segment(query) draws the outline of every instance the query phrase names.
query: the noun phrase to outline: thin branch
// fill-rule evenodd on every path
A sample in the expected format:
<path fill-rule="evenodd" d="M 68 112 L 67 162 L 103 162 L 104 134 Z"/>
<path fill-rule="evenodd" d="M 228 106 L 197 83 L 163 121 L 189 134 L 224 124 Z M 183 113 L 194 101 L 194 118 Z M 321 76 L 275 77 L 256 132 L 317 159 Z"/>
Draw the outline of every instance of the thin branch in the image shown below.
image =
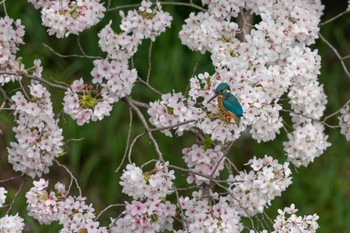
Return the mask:
<path fill-rule="evenodd" d="M 98 220 L 101 215 L 109 209 L 113 207 L 124 207 L 127 205 L 123 204 L 112 204 L 110 205 L 105 208 L 99 213 L 95 219 L 96 220 Z"/>
<path fill-rule="evenodd" d="M 214 170 L 213 171 L 210 175 L 210 177 L 214 177 L 213 176 L 217 170 L 222 161 L 226 159 L 226 155 L 224 154 L 217 163 Z"/>
<path fill-rule="evenodd" d="M 150 160 L 144 163 L 140 166 L 141 168 L 142 169 L 149 164 L 154 163 L 155 163 L 159 160 L 153 159 Z"/>
<path fill-rule="evenodd" d="M 319 35 L 322 41 L 323 41 L 331 48 L 338 58 L 341 64 L 342 65 L 345 72 L 348 77 L 349 78 L 350 78 L 350 74 L 342 58 L 336 48 L 327 40 L 323 37 L 321 33 L 319 33 Z"/>
<path fill-rule="evenodd" d="M 164 162 L 164 160 L 161 152 L 159 148 L 159 146 L 157 142 L 153 136 L 151 131 L 149 127 L 145 118 L 139 108 L 135 105 L 134 104 L 130 97 L 126 97 L 124 98 L 128 105 L 136 112 L 144 127 L 147 133 L 149 138 L 153 144 L 158 155 L 160 160 L 163 162 Z"/>
<path fill-rule="evenodd" d="M 335 115 L 337 115 L 341 110 L 341 109 L 350 104 L 350 98 L 344 105 L 335 112 L 325 117 L 323 121 L 325 121 L 334 116 Z"/>
<path fill-rule="evenodd" d="M 158 2 L 162 5 L 173 5 L 178 6 L 191 7 L 197 9 L 201 11 L 206 11 L 206 9 L 195 4 L 191 1 L 189 2 L 191 3 L 181 2 Z M 110 8 L 106 11 L 111 11 L 123 9 L 128 8 L 135 8 L 140 6 L 140 4 L 127 4 L 129 5 L 118 6 Z"/>
<path fill-rule="evenodd" d="M 210 176 L 206 175 L 203 174 L 189 169 L 184 168 L 169 164 L 169 167 L 173 168 L 180 171 L 190 174 L 199 176 L 207 179 L 211 181 L 212 181 L 217 184 L 218 183 L 227 183 L 227 181 L 215 179 Z M 226 189 L 226 187 L 220 184 L 220 185 L 218 186 L 223 187 Z"/>
<path fill-rule="evenodd" d="M 11 202 L 7 211 L 6 212 L 7 216 L 8 215 L 12 207 L 12 206 L 14 203 L 18 195 L 22 189 L 26 181 L 24 180 L 19 188 L 15 194 Z"/>
<path fill-rule="evenodd" d="M 150 84 L 139 77 L 136 79 L 141 82 L 141 83 L 145 85 L 149 88 L 154 92 L 160 95 L 162 95 L 162 93 L 150 85 Z"/>
<path fill-rule="evenodd" d="M 13 177 L 8 178 L 6 179 L 0 180 L 0 183 L 3 183 L 15 180 L 20 178 L 24 176 L 24 174 L 21 174 L 21 175 Z"/>
<path fill-rule="evenodd" d="M 328 20 L 324 21 L 326 22 L 322 22 L 318 25 L 323 26 L 337 19 L 346 14 L 350 12 L 349 10 L 342 12 Z"/>
<path fill-rule="evenodd" d="M 193 3 L 193 1 L 190 1 L 190 3 L 182 2 L 160 2 L 161 5 L 173 5 L 178 6 L 191 7 L 197 9 L 201 11 L 207 11 L 206 9 Z"/>
<path fill-rule="evenodd" d="M 4 0 L 0 3 L 2 3 L 5 15 L 8 16 L 7 10 L 5 2 L 7 1 Z"/>
<path fill-rule="evenodd" d="M 57 164 L 57 165 L 65 169 L 70 176 L 71 178 L 71 180 L 68 190 L 69 193 L 72 185 L 72 184 L 73 179 L 75 183 L 79 193 L 79 196 L 82 196 L 82 192 L 78 182 L 74 175 L 72 173 L 66 166 L 62 164 L 56 159 L 54 160 Z"/>
<path fill-rule="evenodd" d="M 152 54 L 152 47 L 153 43 L 151 40 L 149 48 L 148 60 L 148 64 L 147 79 L 146 77 L 147 83 L 149 83 L 150 76 L 152 67 L 152 60 L 151 62 Z"/>
<path fill-rule="evenodd" d="M 323 120 L 324 121 L 316 119 L 313 118 L 300 113 L 296 113 L 290 110 L 286 109 L 281 109 L 281 111 L 288 112 L 292 114 L 304 117 L 313 121 L 315 121 L 325 125 L 326 126 L 330 128 L 337 128 L 340 126 L 338 125 L 334 125 L 336 126 L 330 125 Z"/>
<path fill-rule="evenodd" d="M 6 102 L 10 102 L 10 103 L 14 101 L 10 98 L 8 96 L 5 90 L 1 87 L 0 86 L 0 91 L 3 96 L 4 99 L 0 107 L 0 110 L 4 110 L 5 108 Z"/>
<path fill-rule="evenodd" d="M 189 132 L 196 136 L 197 141 L 201 144 L 203 144 L 203 143 L 205 140 L 205 136 L 204 136 L 202 131 L 197 128 L 191 128 L 190 127 Z"/>
<path fill-rule="evenodd" d="M 132 99 L 132 101 L 135 105 L 135 106 L 148 109 L 149 107 L 150 109 L 150 105 L 146 104 L 148 103 L 145 103 L 135 100 Z"/>
<path fill-rule="evenodd" d="M 58 56 L 62 58 L 69 58 L 73 57 L 77 58 L 81 58 L 98 59 L 103 59 L 103 58 L 99 56 L 95 56 L 87 55 L 85 53 L 82 49 L 78 38 L 78 45 L 83 54 L 84 55 L 75 54 L 71 54 L 67 55 L 61 54 L 59 53 L 49 46 L 47 44 L 43 43 L 44 47 L 48 48 L 51 52 Z"/>
<path fill-rule="evenodd" d="M 135 8 L 140 6 L 140 4 L 128 4 L 126 5 L 118 6 L 110 8 L 107 9 L 107 12 L 117 10 L 128 8 Z"/>
<path fill-rule="evenodd" d="M 149 129 L 153 132 L 154 131 L 159 131 L 163 130 L 170 129 L 181 126 L 182 125 L 184 125 L 192 123 L 198 121 L 196 120 L 190 120 L 188 121 L 181 122 L 179 123 L 171 126 L 167 126 L 156 128 Z"/>
<path fill-rule="evenodd" d="M 252 25 L 253 19 L 253 15 L 249 12 L 241 8 L 239 15 L 242 16 L 237 18 L 237 22 L 239 26 L 240 29 L 241 27 L 241 34 L 238 35 L 240 41 L 244 41 L 245 39 L 245 35 L 249 34 L 251 30 L 254 26 Z"/>
<path fill-rule="evenodd" d="M 84 57 L 85 55 L 86 57 L 86 54 L 82 47 L 80 40 L 80 35 L 82 34 L 79 34 L 77 39 L 77 43 L 80 50 Z"/>
<path fill-rule="evenodd" d="M 128 134 L 127 139 L 126 146 L 122 160 L 119 165 L 115 171 L 117 174 L 121 168 L 124 162 L 127 155 L 128 155 L 127 151 L 129 150 L 130 141 L 132 126 L 132 111 L 130 107 L 129 110 L 129 117 L 130 115 L 129 123 Z"/>
<path fill-rule="evenodd" d="M 72 142 L 78 142 L 83 140 L 86 138 L 71 138 L 67 140 L 66 139 L 65 144 Z"/>
<path fill-rule="evenodd" d="M 350 57 L 350 55 L 345 55 L 347 56 L 343 56 L 342 59 L 343 60 L 349 59 Z"/>
<path fill-rule="evenodd" d="M 18 82 L 20 86 L 20 88 L 24 94 L 27 99 L 29 100 L 30 98 L 25 89 L 21 80 L 20 78 L 18 81 Z"/>
<path fill-rule="evenodd" d="M 185 220 L 185 216 L 183 211 L 181 207 L 182 206 L 178 206 L 181 214 L 181 221 L 184 229 L 188 232 L 189 232 L 188 227 Z M 177 189 L 175 185 L 173 185 L 173 189 L 176 195 L 177 203 L 180 203 L 179 194 Z"/>
<path fill-rule="evenodd" d="M 13 75 L 20 76 L 26 78 L 27 78 L 41 82 L 47 84 L 49 86 L 54 87 L 60 89 L 66 90 L 67 88 L 67 87 L 57 84 L 52 83 L 42 78 L 37 76 L 31 75 L 25 73 L 21 73 L 5 71 L 0 71 L 0 75 Z"/>
<path fill-rule="evenodd" d="M 233 167 L 238 174 L 239 172 L 239 171 L 235 164 L 228 158 L 226 160 L 227 164 L 228 162 L 231 166 L 232 167 Z"/>
<path fill-rule="evenodd" d="M 272 219 L 264 212 L 263 211 L 262 215 L 269 220 L 270 224 L 273 225 L 274 223 Z"/>
<path fill-rule="evenodd" d="M 131 156 L 132 150 L 134 145 L 139 138 L 144 135 L 144 133 L 140 133 L 142 134 L 137 135 L 132 142 L 130 146 L 128 156 L 128 160 L 130 164 L 132 163 Z"/>

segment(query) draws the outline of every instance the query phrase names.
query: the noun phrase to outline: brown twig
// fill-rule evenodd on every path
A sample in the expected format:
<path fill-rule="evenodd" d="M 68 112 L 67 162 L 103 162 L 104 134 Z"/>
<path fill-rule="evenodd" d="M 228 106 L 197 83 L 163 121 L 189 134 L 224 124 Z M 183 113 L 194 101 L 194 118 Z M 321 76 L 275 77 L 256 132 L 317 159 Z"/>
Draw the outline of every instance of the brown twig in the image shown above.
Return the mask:
<path fill-rule="evenodd" d="M 73 58 L 71 57 L 80 58 L 97 59 L 103 59 L 102 57 L 98 56 L 96 56 L 86 55 L 82 48 L 78 37 L 78 45 L 80 49 L 83 54 L 84 55 L 74 54 L 70 54 L 66 55 L 62 54 L 59 53 L 49 46 L 47 44 L 43 43 L 44 47 L 45 47 L 51 51 L 53 53 L 58 56 L 62 58 Z"/>
<path fill-rule="evenodd" d="M 319 35 L 322 41 L 326 43 L 333 51 L 338 58 L 345 72 L 348 77 L 349 78 L 350 78 L 350 74 L 342 58 L 336 48 L 327 40 L 323 37 L 321 33 L 319 33 Z"/>
<path fill-rule="evenodd" d="M 74 181 L 78 190 L 79 194 L 79 196 L 82 196 L 82 192 L 77 179 L 76 178 L 72 173 L 66 166 L 62 164 L 56 159 L 54 160 L 57 164 L 57 165 L 65 169 L 68 174 L 70 175 L 71 179 L 70 184 L 68 189 L 68 193 L 69 193 L 73 182 Z"/>
<path fill-rule="evenodd" d="M 342 12 L 328 20 L 324 21 L 326 22 L 322 22 L 318 25 L 323 26 L 337 19 L 346 14 L 350 12 L 349 10 L 345 10 L 347 11 Z"/>
<path fill-rule="evenodd" d="M 140 110 L 133 102 L 130 97 L 126 97 L 124 98 L 127 104 L 135 111 L 142 123 L 146 131 L 149 138 L 154 146 L 157 153 L 159 157 L 159 161 L 160 159 L 163 163 L 164 161 L 161 151 L 160 152 L 159 146 L 157 142 L 153 136 L 151 131 L 149 127 L 145 118 Z"/>
<path fill-rule="evenodd" d="M 7 71 L 0 71 L 0 74 L 5 75 L 13 75 L 20 76 L 26 78 L 27 78 L 41 82 L 46 84 L 52 87 L 65 90 L 67 89 L 67 87 L 57 84 L 52 83 L 40 77 L 24 73 L 20 73 Z"/>

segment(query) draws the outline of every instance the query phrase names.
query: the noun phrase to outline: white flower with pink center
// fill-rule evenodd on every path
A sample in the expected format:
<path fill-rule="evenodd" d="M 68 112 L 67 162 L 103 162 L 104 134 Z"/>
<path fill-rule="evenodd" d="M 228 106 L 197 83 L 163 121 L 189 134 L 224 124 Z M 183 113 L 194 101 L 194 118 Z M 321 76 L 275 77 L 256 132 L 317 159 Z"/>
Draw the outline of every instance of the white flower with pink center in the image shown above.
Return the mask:
<path fill-rule="evenodd" d="M 14 102 L 13 107 L 15 115 L 17 115 L 16 125 L 13 129 L 17 142 L 11 142 L 8 151 L 8 161 L 12 164 L 15 171 L 19 171 L 28 175 L 33 178 L 37 176 L 39 177 L 44 173 L 48 173 L 54 158 L 58 157 L 62 150 L 63 143 L 62 130 L 58 125 L 58 120 L 55 120 L 50 97 L 50 93 L 40 84 L 33 84 L 29 86 L 32 98 L 29 102 L 21 92 L 17 92 L 12 98 Z"/>
<path fill-rule="evenodd" d="M 55 35 L 59 38 L 67 37 L 70 34 L 75 34 L 77 35 L 81 32 L 97 24 L 103 17 L 106 9 L 98 0 L 77 0 L 73 1 L 67 0 L 57 0 L 49 1 L 41 0 L 37 1 L 33 0 L 29 0 L 37 9 L 42 8 L 41 10 L 42 22 L 44 26 L 48 27 L 48 31 L 49 35 Z"/>

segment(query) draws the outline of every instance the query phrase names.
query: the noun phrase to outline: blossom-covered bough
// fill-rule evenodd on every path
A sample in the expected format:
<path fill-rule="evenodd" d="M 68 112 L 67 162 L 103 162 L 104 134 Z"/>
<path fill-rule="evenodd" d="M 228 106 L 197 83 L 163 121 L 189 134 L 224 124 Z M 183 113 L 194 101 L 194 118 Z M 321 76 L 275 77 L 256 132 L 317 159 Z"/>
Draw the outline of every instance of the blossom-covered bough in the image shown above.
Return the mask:
<path fill-rule="evenodd" d="M 318 215 L 297 216 L 294 203 L 279 212 L 274 220 L 265 215 L 265 209 L 292 184 L 292 167 L 308 166 L 330 146 L 325 128 L 340 128 L 340 132 L 350 139 L 350 100 L 343 104 L 342 108 L 328 116 L 324 116 L 327 100 L 323 85 L 318 79 L 322 61 L 317 50 L 310 48 L 320 37 L 338 56 L 346 74 L 350 75 L 339 53 L 319 32 L 321 25 L 332 21 L 320 22 L 324 7 L 319 0 L 267 1 L 249 0 L 202 0 L 201 5 L 197 5 L 192 2 L 153 2 L 144 0 L 134 5 L 122 6 L 112 6 L 111 1 L 87 0 L 28 0 L 41 14 L 42 23 L 49 35 L 64 38 L 73 34 L 78 35 L 83 31 L 96 25 L 107 13 L 117 17 L 116 10 L 121 9 L 119 16 L 121 21 L 119 26 L 113 21 L 108 22 L 97 35 L 99 48 L 105 53 L 105 57 L 89 56 L 80 47 L 82 54 L 77 57 L 93 59 L 91 77 L 80 77 L 67 84 L 54 82 L 42 76 L 43 68 L 39 59 L 35 59 L 33 67 L 27 68 L 16 54 L 24 42 L 25 27 L 19 19 L 12 19 L 7 13 L 5 0 L 3 2 L 5 16 L 0 18 L 0 91 L 3 96 L 0 110 L 12 113 L 15 124 L 13 130 L 15 137 L 7 147 L 8 159 L 14 170 L 21 173 L 19 177 L 3 179 L 0 184 L 27 176 L 32 180 L 32 187 L 25 193 L 28 215 L 41 224 L 50 224 L 57 221 L 62 227 L 60 232 L 216 232 L 240 232 L 245 229 L 251 232 L 316 232 Z M 141 134 L 131 141 L 129 132 L 126 149 L 122 161 L 117 170 L 124 169 L 120 181 L 122 192 L 129 197 L 125 203 L 109 205 L 97 215 L 92 203 L 83 196 L 78 181 L 66 166 L 59 162 L 61 156 L 67 156 L 58 115 L 53 112 L 51 88 L 61 91 L 64 95 L 61 108 L 64 114 L 69 116 L 80 126 L 105 119 L 120 100 L 125 102 L 131 111 L 135 112 L 156 152 L 155 157 L 145 164 L 135 164 L 132 158 L 132 150 Z M 193 9 L 178 33 L 182 44 L 191 50 L 209 54 L 214 68 L 213 72 L 194 73 L 193 77 L 188 77 L 188 89 L 163 93 L 151 86 L 149 71 L 147 77 L 139 77 L 138 67 L 134 66 L 133 59 L 143 41 L 151 40 L 150 52 L 155 39 L 170 27 L 173 18 L 162 6 L 170 4 Z M 283 143 L 285 154 L 284 162 L 280 162 L 272 155 L 257 155 L 246 161 L 246 169 L 239 171 L 230 157 L 230 148 L 242 137 L 250 137 L 260 143 L 276 140 L 283 133 L 287 140 Z M 184 163 L 183 167 L 169 163 L 169 155 L 162 153 L 154 131 L 159 131 L 170 137 L 180 137 L 186 132 L 192 133 L 198 142 L 190 146 L 183 145 L 182 154 Z M 243 108 L 243 115 L 239 125 L 232 119 L 225 117 L 215 101 L 208 102 L 218 85 L 223 82 L 228 84 Z M 6 200 L 7 190 L 0 186 L 0 208 L 8 208 L 8 213 L 0 218 L 0 232 L 22 232 L 25 224 L 20 213 L 10 215 L 12 204 L 22 189 L 22 185 L 9 205 Z M 41 178 L 53 166 L 63 167 L 72 180 L 68 187 L 58 182 L 50 188 L 48 180 Z M 132 97 L 134 85 L 142 85 L 145 91 L 158 92 L 159 98 L 147 103 Z M 194 190 L 190 196 L 183 195 L 176 183 L 175 171 L 186 175 L 189 189 Z M 120 215 L 110 216 L 110 224 L 102 227 L 98 219 L 109 209 L 117 206 L 123 209 Z M 330 125 L 328 119 L 338 117 L 340 123 L 336 126 Z M 78 189 L 77 195 L 70 194 L 72 186 Z M 257 22 L 247 15 L 260 17 Z M 154 166 L 151 170 L 145 169 L 145 165 Z M 134 9 L 124 11 L 128 6 Z M 62 55 L 49 48 L 57 55 Z"/>

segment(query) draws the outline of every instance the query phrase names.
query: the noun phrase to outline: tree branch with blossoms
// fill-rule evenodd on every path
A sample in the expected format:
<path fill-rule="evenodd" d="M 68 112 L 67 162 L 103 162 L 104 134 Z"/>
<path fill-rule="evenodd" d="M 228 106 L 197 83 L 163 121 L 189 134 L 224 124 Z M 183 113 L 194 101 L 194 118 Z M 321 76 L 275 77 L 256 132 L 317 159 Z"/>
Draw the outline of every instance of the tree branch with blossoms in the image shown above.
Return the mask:
<path fill-rule="evenodd" d="M 184 2 L 146 1 L 115 6 L 113 1 L 87 0 L 29 0 L 24 2 L 40 13 L 42 25 L 49 36 L 62 40 L 74 37 L 78 52 L 62 52 L 44 42 L 39 43 L 59 59 L 73 59 L 92 69 L 87 77 L 72 76 L 63 81 L 55 78 L 47 79 L 46 68 L 40 59 L 35 58 L 33 66 L 28 68 L 27 60 L 20 57 L 20 51 L 25 50 L 26 27 L 20 19 L 12 19 L 5 0 L 0 2 L 6 15 L 0 18 L 0 91 L 3 99 L 0 110 L 8 110 L 14 123 L 11 139 L 6 151 L 7 161 L 19 175 L 3 178 L 0 183 L 12 182 L 24 176 L 33 182 L 27 190 L 23 182 L 8 205 L 4 205 L 8 191 L 0 186 L 0 208 L 9 208 L 4 216 L 0 216 L 0 232 L 25 232 L 24 213 L 15 213 L 14 204 L 21 195 L 25 199 L 27 215 L 38 225 L 50 225 L 55 222 L 60 224 L 60 232 L 176 232 L 247 232 L 254 233 L 315 232 L 319 227 L 317 214 L 298 216 L 294 203 L 289 203 L 272 216 L 266 212 L 276 197 L 282 196 L 292 184 L 293 173 L 291 167 L 308 167 L 331 146 L 327 130 L 339 130 L 350 141 L 350 98 L 338 110 L 326 116 L 328 97 L 320 79 L 321 57 L 314 45 L 317 39 L 321 39 L 337 57 L 346 75 L 350 77 L 346 62 L 347 56 L 342 56 L 337 48 L 320 32 L 320 28 L 347 14 L 349 9 L 321 23 L 324 7 L 320 0 L 312 1 L 296 0 L 291 2 L 279 1 L 236 1 L 202 0 L 200 4 L 189 1 Z M 72 155 L 60 120 L 62 115 L 69 116 L 77 127 L 86 127 L 110 117 L 114 108 L 128 109 L 129 115 L 123 152 L 117 155 L 116 174 L 122 172 L 118 181 L 124 198 L 123 203 L 109 203 L 97 213 L 87 197 L 74 168 L 63 163 Z M 210 66 L 198 69 L 202 64 L 196 62 L 192 75 L 184 77 L 186 89 L 168 91 L 158 83 L 163 78 L 153 74 L 156 67 L 172 61 L 153 62 L 161 35 L 168 33 L 177 16 L 175 11 L 164 11 L 163 7 L 187 9 L 187 13 L 177 32 L 181 44 L 193 54 L 209 54 Z M 236 153 L 232 148 L 248 138 L 259 143 L 283 143 L 284 155 Z M 88 39 L 83 32 L 99 28 L 97 45 L 104 55 L 91 55 L 84 43 Z M 146 135 L 154 155 L 139 154 L 138 144 Z M 182 153 L 165 149 L 161 143 L 163 135 L 171 138 Z M 62 177 L 49 177 L 55 167 L 63 168 L 70 181 L 67 188 Z M 335 126 L 327 122 L 336 115 L 339 121 Z M 180 138 L 187 136 L 192 138 L 185 143 L 194 143 L 188 147 Z M 142 54 L 143 45 L 147 40 L 149 44 Z M 71 190 L 74 183 L 77 189 L 77 195 Z M 143 76 L 140 63 L 146 68 Z M 113 20 L 104 22 L 106 15 Z M 141 125 L 141 133 L 134 130 Z M 56 106 L 58 98 L 62 105 Z M 73 140 L 79 144 L 83 140 Z M 172 158 L 182 158 L 181 162 Z"/>

